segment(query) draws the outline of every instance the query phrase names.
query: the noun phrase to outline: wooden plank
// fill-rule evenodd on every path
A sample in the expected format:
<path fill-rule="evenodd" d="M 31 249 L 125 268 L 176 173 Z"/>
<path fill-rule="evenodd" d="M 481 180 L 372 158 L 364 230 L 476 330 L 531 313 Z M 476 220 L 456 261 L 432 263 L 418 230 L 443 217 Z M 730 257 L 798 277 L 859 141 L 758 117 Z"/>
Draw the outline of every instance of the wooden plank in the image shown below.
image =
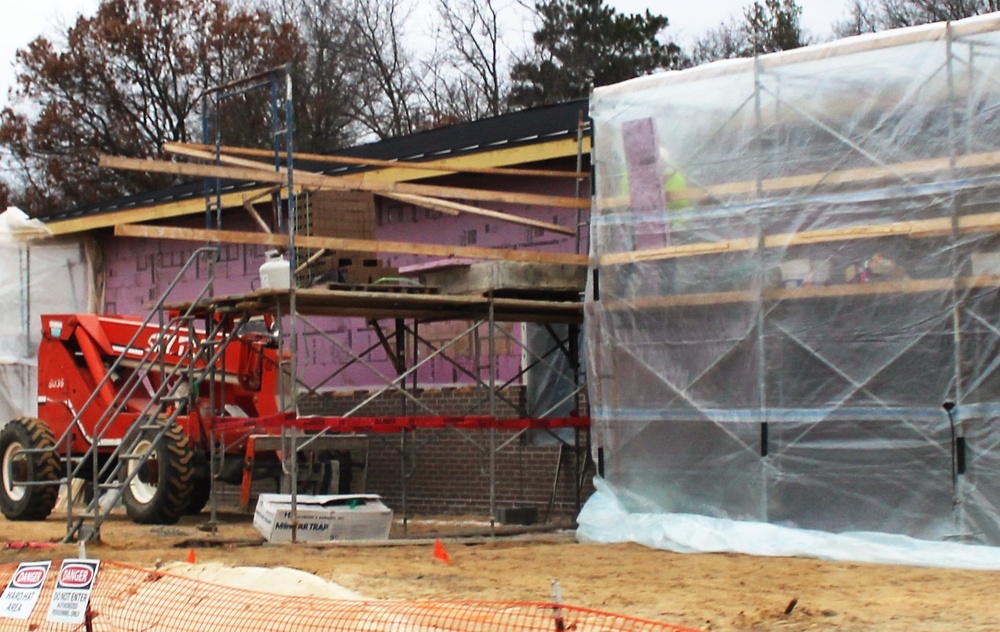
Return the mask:
<path fill-rule="evenodd" d="M 423 196 L 419 196 L 404 194 L 383 193 L 383 197 L 427 208 L 452 216 L 459 216 L 459 211 L 444 204 L 445 200 L 437 200 L 433 198 L 427 198 Z"/>
<path fill-rule="evenodd" d="M 420 162 L 410 162 L 399 160 L 383 160 L 298 152 L 294 152 L 294 159 L 331 164 L 382 167 L 427 171 L 441 172 L 442 168 L 436 161 Z M 566 177 L 576 179 L 590 179 L 590 173 L 560 170 L 546 170 L 492 167 L 456 166 L 446 169 L 452 173 L 472 173 L 507 176 L 546 177 Z M 270 150 L 232 146 L 222 146 L 219 152 L 233 156 L 274 159 L 274 152 Z M 214 152 L 214 145 L 172 142 L 163 144 L 164 151 L 172 152 L 176 149 L 186 148 L 210 152 Z M 288 155 L 285 151 L 279 154 L 283 160 Z"/>
<path fill-rule="evenodd" d="M 384 196 L 420 206 L 425 206 L 429 208 L 443 212 L 447 209 L 456 213 L 463 212 L 469 214 L 486 217 L 510 223 L 534 227 L 575 237 L 575 230 L 554 224 L 517 216 L 511 214 L 433 198 L 423 196 L 404 194 L 389 194 Z"/>
<path fill-rule="evenodd" d="M 793 288 L 765 288 L 760 293 L 750 290 L 700 293 L 658 296 L 644 296 L 633 299 L 620 299 L 604 302 L 610 309 L 632 309 L 701 306 L 760 301 L 799 300 L 861 296 L 921 293 L 951 290 L 955 285 L 950 278 L 931 279 L 908 279 L 879 282 Z M 958 284 L 968 287 L 983 287 L 991 285 L 1000 285 L 1000 277 L 981 276 L 960 280 Z"/>
<path fill-rule="evenodd" d="M 205 212 L 205 196 L 199 195 L 179 201 L 170 201 L 93 215 L 85 215 L 69 219 L 46 222 L 46 226 L 55 235 L 71 234 L 129 223 L 136 223 L 184 216 Z M 250 189 L 246 191 L 222 194 L 223 208 L 238 207 L 242 205 L 245 196 L 270 191 L 270 187 L 264 189 Z"/>
<path fill-rule="evenodd" d="M 716 242 L 703 242 L 692 244 L 686 244 L 628 252 L 614 253 L 600 256 L 600 265 L 614 265 L 667 259 L 708 254 L 718 254 L 733 251 L 742 251 L 755 249 L 759 240 L 755 238 L 745 238 Z"/>
<path fill-rule="evenodd" d="M 403 167 L 389 167 L 361 172 L 358 177 L 368 182 L 401 182 L 433 177 L 437 175 L 447 175 L 466 167 L 492 167 L 522 164 L 569 157 L 576 157 L 581 147 L 583 154 L 590 154 L 590 139 L 585 137 L 580 145 L 574 137 L 544 142 L 506 147 L 448 157 L 432 161 L 442 170 L 438 172 L 419 172 Z"/>
<path fill-rule="evenodd" d="M 552 224 L 497 211 L 485 209 L 419 195 L 384 193 L 384 196 L 433 209 L 451 215 L 457 215 L 461 212 L 488 217 L 511 223 L 539 228 L 572 236 L 576 234 L 574 230 Z M 269 170 L 271 166 L 264 163 L 228 156 L 216 157 L 214 153 L 192 148 L 188 145 L 177 143 L 166 143 L 163 148 L 179 155 L 206 160 L 217 160 L 223 164 L 265 170 Z M 296 179 L 301 179 L 302 175 L 323 175 L 299 169 L 295 174 Z M 279 166 L 278 171 L 287 174 L 287 169 Z"/>
<path fill-rule="evenodd" d="M 556 196 L 418 184 L 364 182 L 354 179 L 311 174 L 296 174 L 296 185 L 335 190 L 401 193 L 447 198 L 466 199 L 491 202 L 545 206 L 558 208 L 589 209 L 591 200 Z M 254 168 L 196 164 L 120 157 L 101 155 L 99 163 L 100 167 L 198 177 L 211 177 L 254 182 L 282 183 L 288 178 L 282 173 Z"/>
<path fill-rule="evenodd" d="M 906 236 L 912 238 L 941 237 L 951 233 L 951 218 L 944 217 L 910 221 L 856 226 L 772 235 L 764 239 L 765 248 L 779 248 L 857 239 L 868 239 L 897 236 Z M 756 239 L 741 238 L 716 242 L 704 242 L 628 252 L 611 253 L 601 256 L 599 260 L 601 265 L 612 265 L 686 257 L 754 249 L 756 245 Z M 958 230 L 963 234 L 981 232 L 1000 232 L 1000 213 L 983 213 L 959 217 Z"/>
<path fill-rule="evenodd" d="M 954 286 L 952 279 L 907 279 L 867 283 L 843 284 L 824 286 L 813 286 L 797 288 L 769 289 L 764 291 L 764 299 L 769 300 L 798 300 L 816 298 L 829 298 L 851 296 L 918 293 L 949 290 Z"/>
<path fill-rule="evenodd" d="M 728 196 L 750 196 L 765 193 L 805 189 L 818 186 L 846 185 L 883 180 L 900 179 L 905 176 L 924 175 L 950 170 L 981 169 L 1000 166 L 1000 152 L 985 152 L 957 156 L 953 168 L 948 157 L 935 158 L 863 168 L 848 169 L 826 173 L 815 173 L 764 179 L 758 185 L 758 181 L 739 181 L 701 187 L 694 187 L 671 193 L 672 197 L 678 199 L 695 200 L 713 197 L 724 198 Z M 598 210 L 620 209 L 628 206 L 629 201 L 627 197 L 601 197 Z"/>
<path fill-rule="evenodd" d="M 748 291 L 741 291 L 655 296 L 645 296 L 629 299 L 602 300 L 600 304 L 604 305 L 609 309 L 642 309 L 672 307 L 685 307 L 750 302 L 757 299 L 759 293 Z"/>
<path fill-rule="evenodd" d="M 262 231 L 269 234 L 273 232 L 272 231 L 265 221 L 261 217 L 256 210 L 253 205 L 249 200 L 245 199 L 244 198 L 243 203 L 244 208 Z"/>
<path fill-rule="evenodd" d="M 296 248 L 340 250 L 352 250 L 375 253 L 395 253 L 445 257 L 465 257 L 481 259 L 569 264 L 587 264 L 588 257 L 583 255 L 516 250 L 440 245 L 309 236 L 296 236 L 293 241 Z M 115 227 L 115 236 L 227 243 L 247 243 L 270 246 L 284 247 L 288 245 L 288 235 L 281 235 L 243 232 L 142 225 L 121 225 Z"/>
<path fill-rule="evenodd" d="M 818 186 L 841 185 L 889 179 L 898 179 L 902 176 L 923 175 L 946 171 L 951 168 L 950 158 L 942 157 L 872 167 L 841 170 L 828 173 L 817 173 L 766 179 L 761 182 L 761 187 L 764 192 L 781 191 Z M 977 169 L 1000 165 L 1000 152 L 986 152 L 957 156 L 954 169 Z M 678 194 L 684 197 L 702 197 L 706 195 L 753 194 L 757 192 L 757 184 L 754 180 L 707 187 L 703 195 L 688 196 L 685 191 Z"/>

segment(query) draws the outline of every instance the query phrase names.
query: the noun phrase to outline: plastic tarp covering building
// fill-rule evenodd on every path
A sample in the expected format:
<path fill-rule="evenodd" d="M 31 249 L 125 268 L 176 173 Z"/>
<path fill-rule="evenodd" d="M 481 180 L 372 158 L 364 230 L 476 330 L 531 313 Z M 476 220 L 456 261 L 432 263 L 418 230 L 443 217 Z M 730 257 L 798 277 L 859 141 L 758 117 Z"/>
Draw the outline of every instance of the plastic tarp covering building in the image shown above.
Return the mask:
<path fill-rule="evenodd" d="M 878 34 L 751 59 L 726 61 L 599 88 L 593 97 L 595 184 L 591 253 L 598 280 L 587 294 L 586 345 L 595 444 L 604 471 L 601 489 L 628 513 L 688 514 L 833 532 L 886 532 L 924 539 L 1000 545 L 1000 160 L 1000 17 L 996 15 Z"/>
<path fill-rule="evenodd" d="M 20 209 L 8 208 L 0 217 L 0 349 L 0 426 L 12 419 L 35 414 L 37 410 L 37 350 L 41 334 L 40 314 L 87 312 L 93 311 L 96 286 L 91 254 L 84 242 L 59 240 L 48 237 L 46 228 L 36 220 L 30 220 Z"/>

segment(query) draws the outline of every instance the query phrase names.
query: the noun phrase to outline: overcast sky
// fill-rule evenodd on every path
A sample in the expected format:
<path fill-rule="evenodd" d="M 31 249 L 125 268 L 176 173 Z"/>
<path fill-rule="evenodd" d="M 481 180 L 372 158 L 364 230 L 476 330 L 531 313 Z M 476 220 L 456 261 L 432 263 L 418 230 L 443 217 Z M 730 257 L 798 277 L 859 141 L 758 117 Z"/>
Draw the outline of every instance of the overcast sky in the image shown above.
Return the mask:
<path fill-rule="evenodd" d="M 6 9 L 0 24 L 0 103 L 6 103 L 7 92 L 13 82 L 13 62 L 16 51 L 41 34 L 51 35 L 63 31 L 66 25 L 74 22 L 78 14 L 93 12 L 99 0 L 5 0 Z M 739 14 L 742 7 L 753 0 L 606 0 L 609 4 L 624 13 L 640 13 L 648 8 L 654 13 L 666 15 L 670 21 L 669 36 L 684 44 L 733 15 Z M 845 15 L 847 0 L 798 0 L 803 9 L 802 20 L 803 27 L 814 36 L 824 39 L 830 38 L 830 25 Z"/>

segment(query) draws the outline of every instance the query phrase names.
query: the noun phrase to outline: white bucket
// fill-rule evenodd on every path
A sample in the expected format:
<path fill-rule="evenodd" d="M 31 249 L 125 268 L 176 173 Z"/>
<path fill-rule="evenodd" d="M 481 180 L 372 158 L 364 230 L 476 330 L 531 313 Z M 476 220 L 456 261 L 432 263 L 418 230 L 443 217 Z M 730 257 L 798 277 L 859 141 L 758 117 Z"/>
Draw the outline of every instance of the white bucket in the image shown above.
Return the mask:
<path fill-rule="evenodd" d="M 268 250 L 265 254 L 267 260 L 259 267 L 260 285 L 261 289 L 290 289 L 290 266 L 289 261 L 283 258 L 277 250 Z"/>

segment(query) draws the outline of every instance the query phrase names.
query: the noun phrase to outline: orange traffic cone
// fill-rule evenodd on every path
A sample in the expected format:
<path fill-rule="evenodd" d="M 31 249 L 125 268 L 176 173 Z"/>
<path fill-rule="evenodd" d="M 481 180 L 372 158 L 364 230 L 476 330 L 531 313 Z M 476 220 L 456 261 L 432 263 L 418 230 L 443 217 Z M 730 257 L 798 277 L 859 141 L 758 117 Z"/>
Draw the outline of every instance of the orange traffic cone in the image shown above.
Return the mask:
<path fill-rule="evenodd" d="M 196 556 L 195 549 L 190 547 L 187 558 L 187 563 L 191 564 L 195 564 L 196 562 Z"/>
<path fill-rule="evenodd" d="M 434 547 L 434 558 L 443 562 L 447 564 L 451 564 L 451 560 L 444 547 L 440 539 L 436 539 Z"/>

